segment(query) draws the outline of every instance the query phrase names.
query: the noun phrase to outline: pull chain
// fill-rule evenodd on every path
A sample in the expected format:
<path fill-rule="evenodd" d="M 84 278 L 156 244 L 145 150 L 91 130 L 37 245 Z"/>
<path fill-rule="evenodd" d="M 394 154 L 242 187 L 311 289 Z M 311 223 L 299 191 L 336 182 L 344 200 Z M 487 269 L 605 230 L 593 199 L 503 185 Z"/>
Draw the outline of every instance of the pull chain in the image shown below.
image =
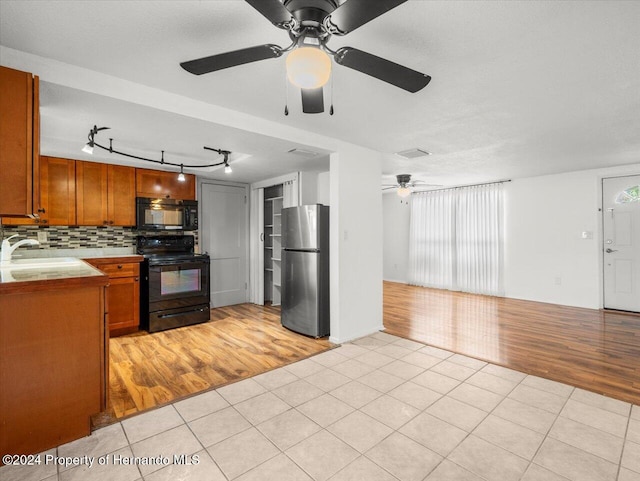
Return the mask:
<path fill-rule="evenodd" d="M 334 73 L 332 73 L 331 78 L 331 99 L 330 112 L 330 116 L 333 116 L 334 114 L 333 97 L 334 85 Z"/>
<path fill-rule="evenodd" d="M 288 82 L 286 74 L 286 71 L 285 74 L 285 102 L 284 115 L 287 116 L 289 115 L 288 105 Z"/>

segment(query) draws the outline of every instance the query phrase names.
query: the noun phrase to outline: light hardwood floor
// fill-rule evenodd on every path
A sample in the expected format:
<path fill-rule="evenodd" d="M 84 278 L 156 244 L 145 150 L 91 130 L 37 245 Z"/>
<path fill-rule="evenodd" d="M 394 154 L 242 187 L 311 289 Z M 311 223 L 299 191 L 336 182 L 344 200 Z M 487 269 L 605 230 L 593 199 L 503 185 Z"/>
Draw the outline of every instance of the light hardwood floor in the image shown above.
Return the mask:
<path fill-rule="evenodd" d="M 333 346 L 325 339 L 314 339 L 296 334 L 282 327 L 280 323 L 280 310 L 276 307 L 264 307 L 251 304 L 243 304 L 211 310 L 211 322 L 150 334 L 143 332 L 110 339 L 109 414 L 93 421 L 97 426 L 203 391 L 211 389 L 279 367 L 327 350 Z"/>
<path fill-rule="evenodd" d="M 561 382 L 636 404 L 640 404 L 640 315 L 617 312 L 569 307 L 549 304 L 431 289 L 384 281 L 384 324 L 386 332 L 531 374 Z"/>

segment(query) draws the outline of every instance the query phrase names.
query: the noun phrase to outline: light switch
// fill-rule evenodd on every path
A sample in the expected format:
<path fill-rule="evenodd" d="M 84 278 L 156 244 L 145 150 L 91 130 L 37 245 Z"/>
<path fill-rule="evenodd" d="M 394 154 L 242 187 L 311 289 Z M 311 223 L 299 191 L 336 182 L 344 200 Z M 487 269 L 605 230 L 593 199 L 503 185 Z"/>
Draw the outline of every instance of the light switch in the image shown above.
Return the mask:
<path fill-rule="evenodd" d="M 47 232 L 43 230 L 39 230 L 37 233 L 37 238 L 38 242 L 45 243 L 47 242 Z"/>
<path fill-rule="evenodd" d="M 583 231 L 581 234 L 581 238 L 584 239 L 593 239 L 593 232 L 591 231 Z"/>

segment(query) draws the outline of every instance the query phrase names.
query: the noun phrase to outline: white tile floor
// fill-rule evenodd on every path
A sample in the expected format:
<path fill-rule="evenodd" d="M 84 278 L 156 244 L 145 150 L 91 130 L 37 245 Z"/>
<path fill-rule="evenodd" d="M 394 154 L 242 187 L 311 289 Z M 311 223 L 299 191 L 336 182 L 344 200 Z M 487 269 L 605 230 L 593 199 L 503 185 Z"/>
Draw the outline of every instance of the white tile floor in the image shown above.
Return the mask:
<path fill-rule="evenodd" d="M 0 467 L 1 481 L 140 480 L 215 480 L 447 481 L 640 481 L 640 407 L 553 382 L 382 333 L 378 333 L 295 364 L 157 409 L 96 431 L 91 436 L 45 452 L 52 457 L 94 459 L 93 466 L 57 466 L 52 463 L 31 467 Z M 140 461 L 136 464 L 124 464 L 130 458 Z"/>

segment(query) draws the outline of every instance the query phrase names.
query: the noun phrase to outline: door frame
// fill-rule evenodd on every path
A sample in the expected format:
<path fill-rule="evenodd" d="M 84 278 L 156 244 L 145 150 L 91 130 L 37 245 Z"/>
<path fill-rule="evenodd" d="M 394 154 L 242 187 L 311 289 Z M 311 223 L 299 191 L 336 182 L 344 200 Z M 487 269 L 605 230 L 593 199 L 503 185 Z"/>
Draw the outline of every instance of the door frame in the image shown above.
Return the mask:
<path fill-rule="evenodd" d="M 249 216 L 250 220 L 249 241 L 251 246 L 250 251 L 250 272 L 249 283 L 250 289 L 249 296 L 250 302 L 260 305 L 264 305 L 264 257 L 263 240 L 260 235 L 263 233 L 263 189 L 274 185 L 283 184 L 287 182 L 295 182 L 297 187 L 296 192 L 297 197 L 296 202 L 297 206 L 299 197 L 298 193 L 300 172 L 293 172 L 291 173 L 255 182 L 250 185 L 251 192 L 249 204 L 251 208 Z"/>
<path fill-rule="evenodd" d="M 604 218 L 605 214 L 604 197 L 604 181 L 607 179 L 612 179 L 639 176 L 640 172 L 630 172 L 613 175 L 600 175 L 598 178 L 599 213 L 598 220 L 598 255 L 600 268 L 599 271 L 600 293 L 600 300 L 599 304 L 601 309 L 616 311 L 616 309 L 608 308 L 605 305 L 606 300 L 605 295 L 605 260 L 604 251 L 605 247 Z"/>
<path fill-rule="evenodd" d="M 245 245 L 245 255 L 247 261 L 245 267 L 245 277 L 247 281 L 247 288 L 245 291 L 245 298 L 244 302 L 249 302 L 251 286 L 250 267 L 251 262 L 250 253 L 251 232 L 250 229 L 250 185 L 245 183 L 219 180 L 196 176 L 197 188 L 196 196 L 199 203 L 199 217 L 201 217 L 203 212 L 202 204 L 200 202 L 202 198 L 202 190 L 203 184 L 210 184 L 235 187 L 243 188 L 245 197 L 245 215 L 246 223 L 245 227 L 247 233 Z M 198 235 L 198 248 L 202 253 L 201 242 L 203 238 L 201 228 L 202 222 L 199 222 Z"/>

